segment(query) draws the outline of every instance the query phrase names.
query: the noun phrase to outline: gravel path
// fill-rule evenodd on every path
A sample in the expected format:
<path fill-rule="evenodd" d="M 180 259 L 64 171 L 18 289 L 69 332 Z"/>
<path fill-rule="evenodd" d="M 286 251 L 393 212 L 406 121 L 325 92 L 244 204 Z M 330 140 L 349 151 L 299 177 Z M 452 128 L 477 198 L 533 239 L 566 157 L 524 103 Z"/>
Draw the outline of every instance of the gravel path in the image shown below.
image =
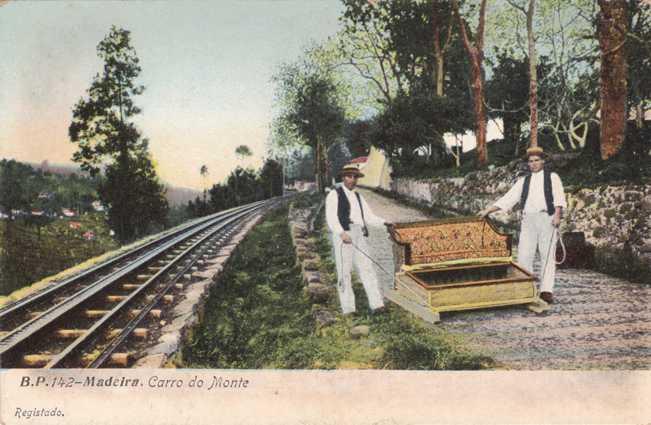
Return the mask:
<path fill-rule="evenodd" d="M 651 300 L 651 286 L 633 283 L 589 270 L 566 269 L 557 271 L 555 290 L 555 302 L 547 313 L 536 314 L 523 307 L 508 307 L 458 312 L 442 313 L 440 326 L 454 333 L 464 334 L 470 345 L 494 357 L 504 368 L 532 370 L 539 369 L 651 369 L 651 315 L 649 307 Z M 360 190 L 375 213 L 392 222 L 402 222 L 428 219 L 426 215 L 415 209 L 399 205 L 396 201 L 367 190 Z M 393 271 L 391 243 L 384 229 L 371 229 L 370 242 L 372 249 L 371 256 L 388 271 Z M 391 278 L 376 266 L 376 271 L 385 289 L 391 285 Z"/>

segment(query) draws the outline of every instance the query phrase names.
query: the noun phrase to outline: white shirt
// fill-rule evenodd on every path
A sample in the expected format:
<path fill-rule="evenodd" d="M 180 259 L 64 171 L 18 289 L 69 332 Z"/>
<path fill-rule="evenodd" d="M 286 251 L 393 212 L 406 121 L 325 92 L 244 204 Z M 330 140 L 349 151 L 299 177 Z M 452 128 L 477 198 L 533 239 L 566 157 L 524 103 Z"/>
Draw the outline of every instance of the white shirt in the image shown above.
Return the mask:
<path fill-rule="evenodd" d="M 332 189 L 326 198 L 326 220 L 331 233 L 339 235 L 345 231 L 340 224 L 338 216 L 338 196 L 337 191 Z M 350 219 L 353 224 L 363 225 L 362 217 L 358 200 L 354 190 L 352 191 L 341 185 L 350 205 Z M 385 220 L 375 215 L 362 196 L 360 195 L 362 206 L 364 210 L 364 218 L 367 225 L 375 225 L 380 226 L 384 224 Z"/>
<path fill-rule="evenodd" d="M 546 211 L 547 207 L 544 194 L 544 174 L 542 170 L 531 174 L 531 179 L 527 199 L 522 212 L 530 213 Z M 520 202 L 524 183 L 525 177 L 521 177 L 509 191 L 493 204 L 504 211 L 509 211 L 516 204 Z M 560 177 L 552 171 L 551 178 L 553 201 L 554 207 L 559 207 L 566 208 L 566 198 Z"/>

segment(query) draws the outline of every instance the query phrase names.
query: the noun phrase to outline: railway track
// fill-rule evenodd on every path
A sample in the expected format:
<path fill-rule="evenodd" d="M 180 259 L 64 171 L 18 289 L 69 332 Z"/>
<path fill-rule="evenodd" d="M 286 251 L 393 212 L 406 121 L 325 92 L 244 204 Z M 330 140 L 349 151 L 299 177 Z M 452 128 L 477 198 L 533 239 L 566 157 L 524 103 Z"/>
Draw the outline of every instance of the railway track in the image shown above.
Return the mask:
<path fill-rule="evenodd" d="M 154 336 L 168 306 L 178 301 L 179 294 L 191 280 L 192 273 L 196 271 L 225 244 L 248 217 L 274 205 L 277 200 L 259 202 L 236 208 L 195 221 L 146 244 L 0 309 L 0 368 L 22 367 L 33 368 L 128 367 L 138 350 L 138 346 Z"/>

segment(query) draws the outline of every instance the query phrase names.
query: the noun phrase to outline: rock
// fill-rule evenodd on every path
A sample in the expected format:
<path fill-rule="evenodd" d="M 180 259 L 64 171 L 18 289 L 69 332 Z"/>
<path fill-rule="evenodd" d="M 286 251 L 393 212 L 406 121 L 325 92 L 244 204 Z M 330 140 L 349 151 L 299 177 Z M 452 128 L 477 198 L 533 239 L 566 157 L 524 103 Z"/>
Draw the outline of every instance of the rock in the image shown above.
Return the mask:
<path fill-rule="evenodd" d="M 651 213 L 651 195 L 647 195 L 642 201 L 640 206 L 641 210 L 647 213 Z"/>
<path fill-rule="evenodd" d="M 350 334 L 353 339 L 358 339 L 364 336 L 368 336 L 370 331 L 370 330 L 369 326 L 365 325 L 359 325 L 354 327 L 350 329 Z"/>
<path fill-rule="evenodd" d="M 322 309 L 317 309 L 312 312 L 312 315 L 316 321 L 317 327 L 323 327 L 328 326 L 336 322 L 336 315 L 332 312 L 328 310 Z"/>
<path fill-rule="evenodd" d="M 313 259 L 309 259 L 311 260 L 305 260 L 303 263 L 303 269 L 307 271 L 317 271 L 319 268 L 319 262 Z"/>
<path fill-rule="evenodd" d="M 645 253 L 651 253 L 651 243 L 649 243 L 647 242 L 639 248 L 640 252 Z"/>
<path fill-rule="evenodd" d="M 310 283 L 305 289 L 306 292 L 311 301 L 315 303 L 320 303 L 328 301 L 331 295 L 331 288 L 321 283 Z"/>
<path fill-rule="evenodd" d="M 317 271 L 306 271 L 302 274 L 304 275 L 304 280 L 308 283 L 321 283 L 320 273 Z"/>

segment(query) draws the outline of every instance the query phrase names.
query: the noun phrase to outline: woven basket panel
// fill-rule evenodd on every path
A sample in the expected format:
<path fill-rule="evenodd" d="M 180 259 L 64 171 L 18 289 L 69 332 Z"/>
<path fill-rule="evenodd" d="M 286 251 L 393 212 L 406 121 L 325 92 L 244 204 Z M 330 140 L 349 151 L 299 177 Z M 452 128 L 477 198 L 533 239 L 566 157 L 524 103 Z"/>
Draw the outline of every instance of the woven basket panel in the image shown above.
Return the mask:
<path fill-rule="evenodd" d="M 397 242 L 410 245 L 406 252 L 405 264 L 410 265 L 436 263 L 450 260 L 483 258 L 488 257 L 507 257 L 511 255 L 509 243 L 509 236 L 498 233 L 482 219 L 462 222 L 447 222 L 443 220 L 439 222 L 410 223 L 402 227 L 398 224 L 393 230 L 393 235 Z"/>

